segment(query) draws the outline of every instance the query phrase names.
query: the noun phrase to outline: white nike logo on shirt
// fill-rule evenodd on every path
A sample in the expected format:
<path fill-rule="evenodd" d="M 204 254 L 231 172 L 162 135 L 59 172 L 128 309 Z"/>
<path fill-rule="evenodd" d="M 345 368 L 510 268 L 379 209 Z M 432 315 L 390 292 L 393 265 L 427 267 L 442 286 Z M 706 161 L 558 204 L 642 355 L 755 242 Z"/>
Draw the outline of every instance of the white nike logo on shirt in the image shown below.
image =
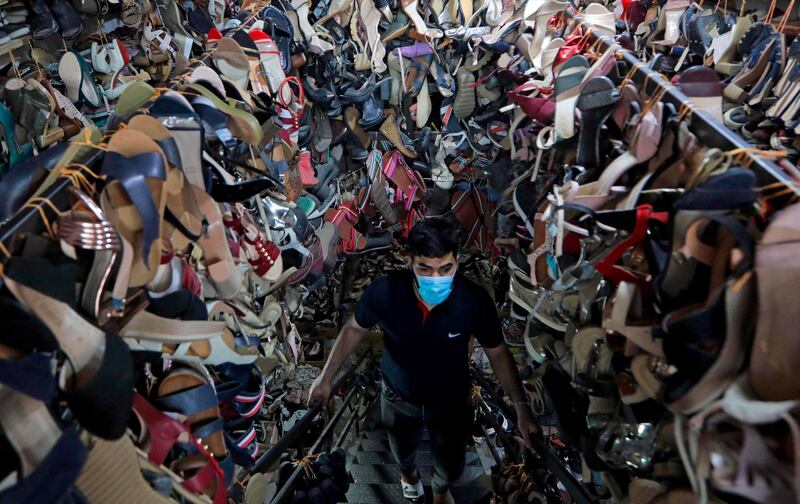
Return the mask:
<path fill-rule="evenodd" d="M 455 338 L 461 335 L 459 334 L 461 333 L 448 333 L 448 337 L 451 338 Z"/>

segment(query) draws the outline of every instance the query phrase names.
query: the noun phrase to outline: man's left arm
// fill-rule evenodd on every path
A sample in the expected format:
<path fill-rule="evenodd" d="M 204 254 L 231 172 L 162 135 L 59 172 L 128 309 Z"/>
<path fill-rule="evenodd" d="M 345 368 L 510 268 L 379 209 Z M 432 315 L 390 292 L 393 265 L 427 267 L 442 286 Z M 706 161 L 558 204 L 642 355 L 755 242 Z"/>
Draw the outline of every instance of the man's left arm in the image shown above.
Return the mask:
<path fill-rule="evenodd" d="M 491 348 L 483 347 L 497 378 L 506 393 L 513 401 L 518 420 L 518 428 L 522 437 L 523 444 L 528 448 L 532 448 L 530 433 L 537 433 L 541 430 L 533 418 L 529 405 L 524 393 L 516 364 L 505 342 Z"/>

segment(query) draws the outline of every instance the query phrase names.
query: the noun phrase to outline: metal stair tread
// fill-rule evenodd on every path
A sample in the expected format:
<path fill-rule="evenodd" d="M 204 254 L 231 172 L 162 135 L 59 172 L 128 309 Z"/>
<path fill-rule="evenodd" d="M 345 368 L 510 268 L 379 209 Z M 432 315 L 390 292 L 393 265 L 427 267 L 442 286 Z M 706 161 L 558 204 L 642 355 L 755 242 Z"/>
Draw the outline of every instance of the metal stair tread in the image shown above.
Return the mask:
<path fill-rule="evenodd" d="M 360 451 L 385 452 L 389 452 L 390 449 L 388 440 L 378 440 L 365 438 L 360 441 Z M 429 441 L 425 441 L 423 440 L 419 447 L 418 452 L 430 452 L 431 450 Z"/>
<path fill-rule="evenodd" d="M 367 465 L 383 464 L 394 465 L 396 461 L 390 452 L 364 451 L 359 451 L 352 455 L 352 464 Z M 420 466 L 431 466 L 433 463 L 433 457 L 432 452 L 417 452 L 417 464 Z M 480 456 L 473 450 L 468 450 L 465 456 L 465 460 L 467 465 L 476 463 L 480 463 Z"/>
<path fill-rule="evenodd" d="M 398 484 L 369 484 L 358 483 L 351 484 L 347 494 L 347 502 L 353 504 L 408 504 L 407 500 L 402 496 L 402 487 Z M 488 498 L 491 490 L 490 478 L 486 475 L 484 479 L 469 485 L 455 486 L 450 490 L 458 504 L 483 504 L 489 502 Z M 431 502 L 432 496 L 430 487 L 426 485 L 426 501 Z"/>
<path fill-rule="evenodd" d="M 400 469 L 399 465 L 383 465 L 376 464 L 372 465 L 352 465 L 349 469 L 356 483 L 383 484 L 398 484 L 400 477 Z M 474 464 L 466 466 L 463 473 L 460 478 L 456 481 L 455 485 L 465 485 L 486 474 L 482 466 L 478 464 Z M 429 484 L 431 476 L 431 467 L 420 466 L 419 470 L 421 478 L 424 484 Z"/>

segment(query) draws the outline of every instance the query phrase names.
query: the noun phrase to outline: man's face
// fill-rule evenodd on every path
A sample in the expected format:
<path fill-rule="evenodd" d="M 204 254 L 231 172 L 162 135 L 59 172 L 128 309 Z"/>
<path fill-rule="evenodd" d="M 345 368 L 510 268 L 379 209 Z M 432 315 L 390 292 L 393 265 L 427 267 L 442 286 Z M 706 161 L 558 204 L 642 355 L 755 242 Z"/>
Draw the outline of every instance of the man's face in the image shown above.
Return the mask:
<path fill-rule="evenodd" d="M 411 262 L 412 271 L 421 276 L 452 276 L 455 272 L 457 264 L 456 258 L 452 252 L 448 252 L 444 257 L 437 258 L 421 256 L 413 258 Z"/>

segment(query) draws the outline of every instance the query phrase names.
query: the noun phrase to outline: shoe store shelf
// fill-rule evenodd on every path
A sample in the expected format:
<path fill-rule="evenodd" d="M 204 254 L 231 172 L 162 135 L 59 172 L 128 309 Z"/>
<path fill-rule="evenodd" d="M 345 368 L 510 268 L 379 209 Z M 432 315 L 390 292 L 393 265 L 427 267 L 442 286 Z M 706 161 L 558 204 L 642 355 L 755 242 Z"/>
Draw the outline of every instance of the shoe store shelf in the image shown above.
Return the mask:
<path fill-rule="evenodd" d="M 13 216 L 0 223 L 0 244 L 8 248 L 13 238 L 28 233 L 40 232 L 45 227 L 44 220 L 51 222 L 57 217 L 56 210 L 62 211 L 68 207 L 69 202 L 68 187 L 73 186 L 73 181 L 66 177 L 58 177 L 40 194 L 36 195 L 36 201 L 40 202 L 46 200 L 53 204 L 26 204 L 16 211 Z M 103 157 L 103 150 L 98 147 L 92 147 L 89 143 L 85 143 L 72 163 L 89 180 L 94 182 L 96 178 L 94 171 Z M 75 146 L 71 141 L 63 140 L 25 162 L 32 170 L 41 167 L 52 170 L 66 149 Z M 210 63 L 213 50 L 209 50 L 198 58 L 200 62 L 206 64 Z M 245 25 L 251 24 L 260 17 L 257 13 L 246 20 Z M 170 86 L 173 90 L 178 87 L 177 83 Z M 21 183 L 29 184 L 28 179 Z M 112 116 L 109 122 L 114 121 Z"/>
<path fill-rule="evenodd" d="M 585 20 L 572 9 L 567 9 L 566 14 L 575 23 L 584 27 L 589 31 L 590 42 L 598 44 L 599 53 L 603 53 L 614 48 L 616 60 L 624 62 L 626 67 L 632 71 L 630 78 L 650 97 L 659 96 L 659 100 L 671 104 L 680 112 L 685 115 L 691 130 L 705 146 L 729 152 L 739 150 L 754 170 L 762 185 L 778 182 L 784 183 L 800 197 L 800 188 L 796 183 L 796 179 L 775 163 L 758 155 L 744 138 L 715 119 L 708 113 L 697 108 L 685 94 L 661 74 L 643 62 L 632 52 L 624 48 L 608 36 L 599 35 L 590 23 Z M 800 177 L 800 173 L 796 173 L 794 177 Z"/>

